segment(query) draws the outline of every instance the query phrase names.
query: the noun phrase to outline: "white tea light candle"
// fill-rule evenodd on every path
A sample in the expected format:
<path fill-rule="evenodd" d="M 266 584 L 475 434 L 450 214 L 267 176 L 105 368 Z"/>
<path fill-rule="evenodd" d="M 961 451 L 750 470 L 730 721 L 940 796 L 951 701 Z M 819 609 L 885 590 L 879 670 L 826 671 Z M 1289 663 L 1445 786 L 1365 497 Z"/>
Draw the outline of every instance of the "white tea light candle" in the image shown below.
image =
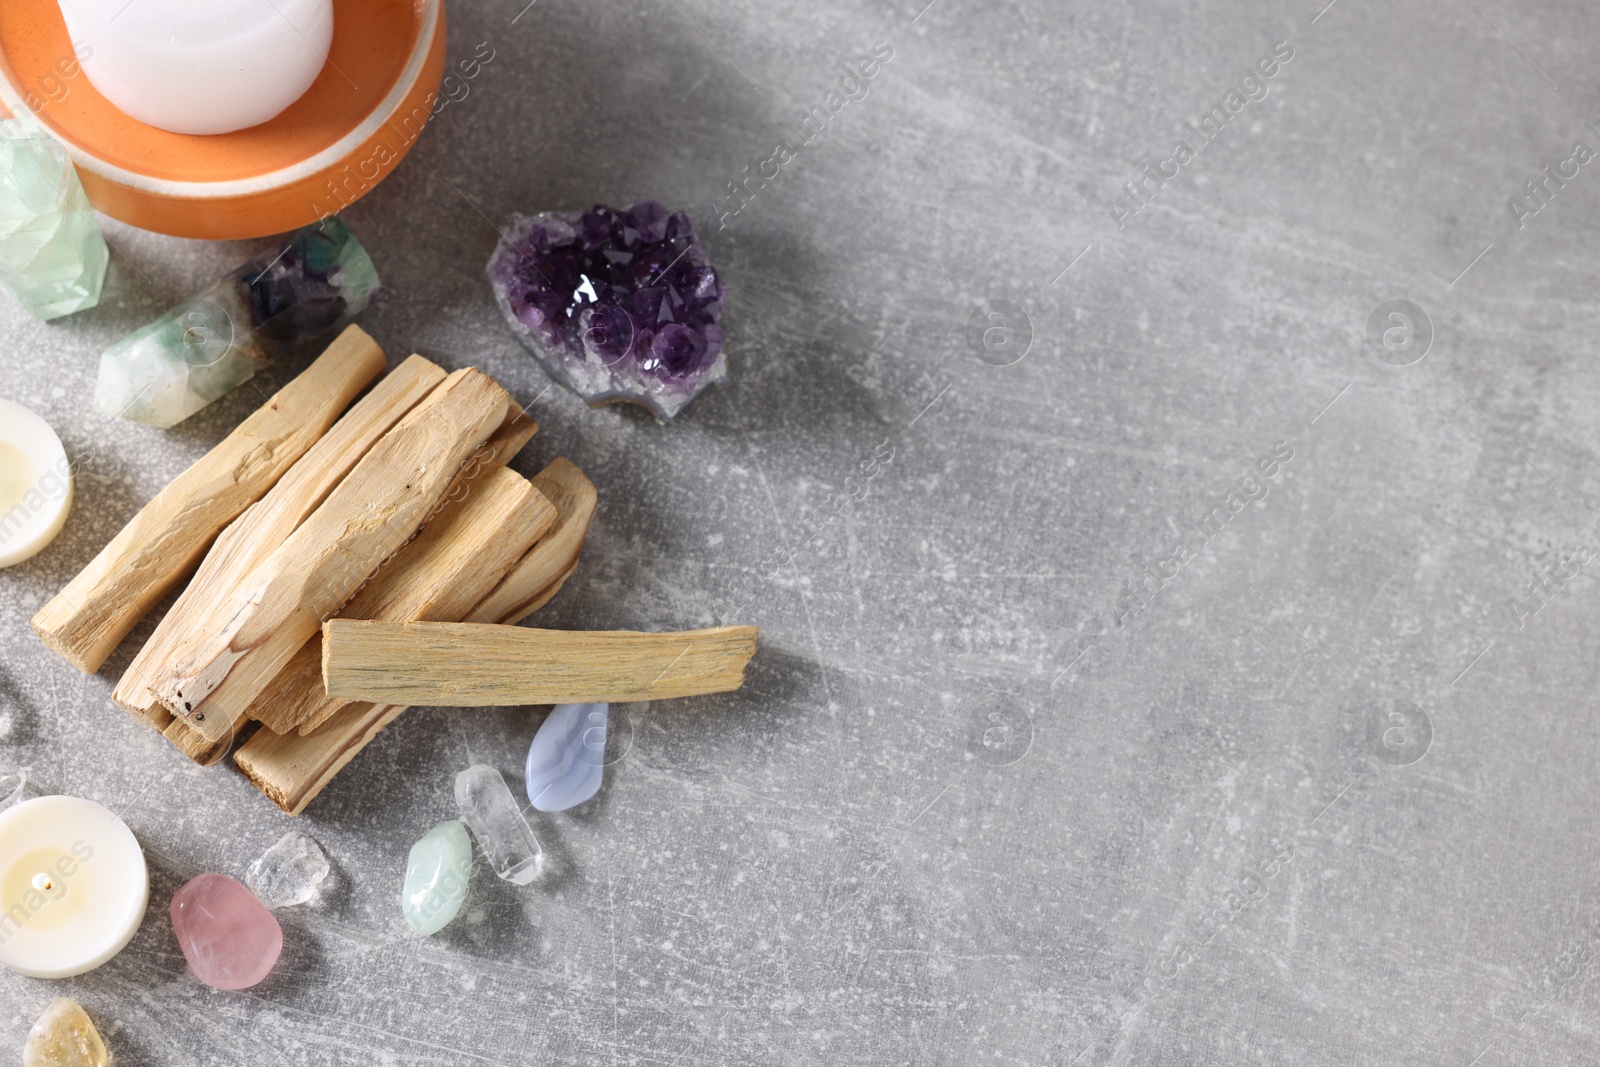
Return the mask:
<path fill-rule="evenodd" d="M 142 921 L 148 901 L 148 872 L 143 852 L 130 830 L 114 813 L 93 801 L 67 796 L 45 796 L 0 812 L 0 964 L 21 974 L 42 978 L 64 978 L 84 973 L 106 963 L 129 943 Z"/>
<path fill-rule="evenodd" d="M 7 567 L 32 557 L 54 539 L 64 524 L 72 502 L 71 466 L 61 441 L 46 422 L 27 408 L 8 400 L 0 399 L 0 567 Z"/>
<path fill-rule="evenodd" d="M 69 34 L 78 46 L 81 66 L 96 89 L 124 113 L 146 124 L 177 133 L 218 135 L 257 125 L 278 115 L 310 88 L 326 62 L 333 31 L 333 0 L 108 0 L 60 0 Z"/>

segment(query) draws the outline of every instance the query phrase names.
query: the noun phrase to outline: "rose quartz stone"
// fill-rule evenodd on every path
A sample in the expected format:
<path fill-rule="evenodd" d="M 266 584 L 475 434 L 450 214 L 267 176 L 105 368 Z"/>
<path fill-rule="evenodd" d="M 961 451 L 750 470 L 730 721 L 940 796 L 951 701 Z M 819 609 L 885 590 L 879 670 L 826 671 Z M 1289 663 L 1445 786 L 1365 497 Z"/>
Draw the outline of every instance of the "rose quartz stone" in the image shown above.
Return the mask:
<path fill-rule="evenodd" d="M 236 990 L 255 986 L 267 976 L 279 957 L 284 942 L 281 927 L 272 914 L 243 884 L 220 873 L 204 873 L 184 885 L 174 896 L 169 907 L 173 928 L 189 967 L 201 982 L 219 989 Z"/>

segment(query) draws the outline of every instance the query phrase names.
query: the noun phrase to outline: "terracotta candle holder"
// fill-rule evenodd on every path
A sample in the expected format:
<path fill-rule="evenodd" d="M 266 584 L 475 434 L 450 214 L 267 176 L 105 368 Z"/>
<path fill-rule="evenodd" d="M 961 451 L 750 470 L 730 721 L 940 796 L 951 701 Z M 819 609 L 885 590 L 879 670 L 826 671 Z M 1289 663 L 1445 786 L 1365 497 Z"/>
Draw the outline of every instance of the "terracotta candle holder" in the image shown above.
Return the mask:
<path fill-rule="evenodd" d="M 66 147 L 94 208 L 125 223 L 171 235 L 212 240 L 257 237 L 295 229 L 338 211 L 367 193 L 389 174 L 414 143 L 434 109 L 444 65 L 446 33 L 443 0 L 334 0 L 334 31 L 327 64 L 304 95 L 271 121 L 231 133 L 204 136 L 173 133 L 137 122 L 113 106 L 85 77 L 56 0 L 5 0 L 0 5 L 0 106 L 15 113 L 28 112 Z"/>

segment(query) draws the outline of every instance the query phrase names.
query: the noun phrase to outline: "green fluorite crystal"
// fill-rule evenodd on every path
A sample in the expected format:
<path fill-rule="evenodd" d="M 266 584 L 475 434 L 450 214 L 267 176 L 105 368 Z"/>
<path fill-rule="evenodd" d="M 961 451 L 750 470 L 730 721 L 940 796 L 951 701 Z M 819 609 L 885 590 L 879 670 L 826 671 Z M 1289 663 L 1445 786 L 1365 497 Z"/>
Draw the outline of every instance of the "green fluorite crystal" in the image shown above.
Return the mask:
<path fill-rule="evenodd" d="M 27 117 L 0 121 L 0 285 L 39 319 L 48 320 L 97 305 L 108 263 L 108 249 L 96 223 L 79 177 L 62 147 Z"/>
<path fill-rule="evenodd" d="M 380 290 L 378 276 L 364 248 L 341 220 L 331 217 L 291 235 L 195 297 L 185 301 L 102 353 L 94 404 L 99 413 L 164 428 L 175 425 L 252 378 L 271 361 L 289 354 L 297 344 L 344 325 L 370 304 Z"/>
<path fill-rule="evenodd" d="M 472 842 L 464 826 L 459 820 L 450 820 L 437 825 L 410 849 L 401 905 L 406 920 L 417 933 L 427 935 L 437 932 L 456 918 L 466 898 L 472 867 Z"/>
<path fill-rule="evenodd" d="M 243 303 L 231 288 L 217 287 L 200 296 L 186 300 L 158 319 L 138 329 L 101 355 L 95 398 L 96 411 L 108 417 L 119 417 L 163 428 L 175 425 L 254 377 L 269 362 L 238 324 L 249 320 Z"/>

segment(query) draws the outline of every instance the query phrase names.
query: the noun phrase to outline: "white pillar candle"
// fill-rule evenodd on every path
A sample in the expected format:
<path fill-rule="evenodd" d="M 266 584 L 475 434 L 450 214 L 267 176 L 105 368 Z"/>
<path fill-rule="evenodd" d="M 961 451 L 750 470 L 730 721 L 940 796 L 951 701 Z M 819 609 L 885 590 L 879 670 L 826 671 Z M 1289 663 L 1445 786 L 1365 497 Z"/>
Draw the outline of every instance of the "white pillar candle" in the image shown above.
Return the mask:
<path fill-rule="evenodd" d="M 143 920 L 148 900 L 148 873 L 143 853 L 130 830 L 113 812 L 91 801 L 69 796 L 46 796 L 0 811 L 0 964 L 24 975 L 42 978 L 63 978 L 84 973 L 107 962 L 127 945 Z"/>
<path fill-rule="evenodd" d="M 333 33 L 333 0 L 60 0 L 63 15 L 89 81 L 120 110 L 143 123 L 181 134 L 221 134 L 257 125 L 276 116 L 308 90 L 325 64 Z"/>
<path fill-rule="evenodd" d="M 54 539 L 64 525 L 72 500 L 72 469 L 62 443 L 47 423 L 27 408 L 8 400 L 0 399 L 0 567 L 6 567 L 29 559 Z"/>

